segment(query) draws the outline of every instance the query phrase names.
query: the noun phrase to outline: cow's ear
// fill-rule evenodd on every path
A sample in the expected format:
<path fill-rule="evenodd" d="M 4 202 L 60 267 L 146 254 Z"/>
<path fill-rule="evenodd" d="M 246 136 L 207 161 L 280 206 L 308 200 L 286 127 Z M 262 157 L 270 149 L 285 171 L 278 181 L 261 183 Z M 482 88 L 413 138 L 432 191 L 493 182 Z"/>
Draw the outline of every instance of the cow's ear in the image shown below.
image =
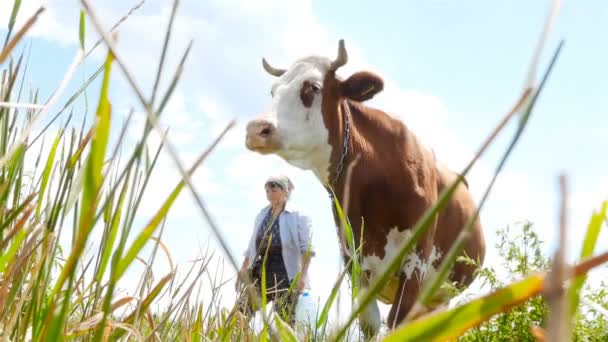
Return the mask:
<path fill-rule="evenodd" d="M 342 95 L 356 101 L 362 102 L 370 99 L 378 93 L 383 90 L 383 80 L 378 76 L 370 72 L 364 71 L 352 74 L 349 78 L 342 82 L 341 89 L 342 87 Z"/>

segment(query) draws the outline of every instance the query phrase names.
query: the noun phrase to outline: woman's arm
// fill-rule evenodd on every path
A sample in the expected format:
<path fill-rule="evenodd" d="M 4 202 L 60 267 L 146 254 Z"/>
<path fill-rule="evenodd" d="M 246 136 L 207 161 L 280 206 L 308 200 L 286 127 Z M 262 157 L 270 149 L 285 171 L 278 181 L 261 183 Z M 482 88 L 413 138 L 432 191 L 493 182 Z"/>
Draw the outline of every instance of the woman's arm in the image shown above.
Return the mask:
<path fill-rule="evenodd" d="M 301 264 L 300 277 L 297 286 L 298 290 L 302 291 L 305 288 L 307 275 L 311 259 L 315 254 L 314 249 L 312 243 L 311 221 L 309 217 L 302 215 L 298 215 L 298 227 L 297 231 L 300 255 L 301 255 Z"/>
<path fill-rule="evenodd" d="M 302 215 L 298 215 L 298 227 L 297 232 L 299 243 L 299 248 L 302 255 L 306 254 L 310 249 L 310 257 L 315 256 L 314 246 L 312 244 L 312 227 L 311 220 L 309 217 Z"/>

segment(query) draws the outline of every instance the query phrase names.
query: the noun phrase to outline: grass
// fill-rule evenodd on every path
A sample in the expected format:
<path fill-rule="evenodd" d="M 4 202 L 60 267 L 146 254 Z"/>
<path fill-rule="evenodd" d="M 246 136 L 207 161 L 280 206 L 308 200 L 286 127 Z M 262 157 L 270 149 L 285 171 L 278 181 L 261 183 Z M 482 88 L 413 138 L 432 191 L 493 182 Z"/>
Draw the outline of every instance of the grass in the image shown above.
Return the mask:
<path fill-rule="evenodd" d="M 233 126 L 230 122 L 226 128 L 189 168 L 182 163 L 166 132 L 157 124 L 181 76 L 192 44 L 185 51 L 176 71 L 169 78 L 169 86 L 163 92 L 159 81 L 165 72 L 165 62 L 178 2 L 173 5 L 151 95 L 145 96 L 114 45 L 112 35 L 100 25 L 93 8 L 83 0 L 79 27 L 74 30 L 80 41 L 80 50 L 53 95 L 41 104 L 36 92 L 24 100 L 21 92 L 29 58 L 15 52 L 45 9 L 40 10 L 21 27 L 14 28 L 21 2 L 16 0 L 0 57 L 2 76 L 0 80 L 0 266 L 0 338 L 16 341 L 27 340 L 183 340 L 188 341 L 231 340 L 352 340 L 361 337 L 352 331 L 360 308 L 373 299 L 428 226 L 430 219 L 447 201 L 458 184 L 510 121 L 519 119 L 517 128 L 480 202 L 480 211 L 496 180 L 525 129 L 562 48 L 560 44 L 540 82 L 536 83 L 536 70 L 548 29 L 544 32 L 533 58 L 526 84 L 517 102 L 492 131 L 461 175 L 419 221 L 410 240 L 404 242 L 400 252 L 368 291 L 362 293 L 356 284 L 360 274 L 359 253 L 361 244 L 337 200 L 344 245 L 350 258 L 326 303 L 322 303 L 315 326 L 296 332 L 277 317 L 263 316 L 263 331 L 256 332 L 220 299 L 219 292 L 225 284 L 217 281 L 220 270 L 209 268 L 215 258 L 213 251 L 204 252 L 180 278 L 169 249 L 162 241 L 166 218 L 179 194 L 185 189 L 193 194 L 201 214 L 208 222 L 228 258 L 228 267 L 237 271 L 236 259 L 228 252 L 226 241 L 190 178 Z M 607 253 L 594 253 L 598 235 L 605 221 L 608 201 L 590 219 L 579 264 L 567 265 L 563 259 L 565 223 L 560 227 L 561 247 L 553 257 L 540 254 L 541 243 L 529 223 L 515 228 L 516 238 L 509 237 L 510 231 L 500 231 L 501 243 L 496 247 L 501 253 L 510 277 L 506 280 L 490 268 L 479 267 L 478 277 L 487 283 L 491 292 L 447 309 L 406 321 L 397 329 L 377 338 L 390 341 L 459 339 L 464 341 L 507 340 L 606 340 L 608 295 L 603 286 L 592 288 L 585 284 L 586 273 L 608 261 Z M 115 141 L 110 140 L 112 123 L 111 74 L 122 72 L 137 95 L 135 100 L 146 109 L 147 120 L 134 147 L 125 143 L 126 132 L 132 129 L 130 115 Z M 154 213 L 141 213 L 141 203 L 160 153 L 169 153 L 182 177 Z M 75 70 L 98 45 L 107 47 L 107 59 L 67 101 L 36 137 L 32 133 L 63 93 Z M 440 287 L 446 286 L 446 275 L 460 251 L 465 235 L 461 235 L 434 277 L 427 280 L 415 307 L 425 307 Z M 327 317 L 337 298 L 339 288 L 348 273 L 351 282 L 353 310 L 344 324 L 336 326 Z M 93 117 L 78 125 L 67 111 L 79 97 L 87 97 L 87 92 L 100 92 Z M 123 296 L 119 289 L 127 271 L 138 263 L 144 264 L 134 296 Z M 104 38 L 86 53 L 84 40 L 85 31 L 95 29 Z M 202 303 L 199 285 L 204 274 L 212 280 L 210 302 Z M 167 258 L 170 271 L 157 277 L 151 269 L 160 257 Z M 155 150 L 150 150 L 145 141 L 153 132 L 161 136 L 162 144 Z M 258 298 L 246 285 L 247 292 L 258 305 L 266 306 L 266 298 Z M 60 130 L 51 133 L 49 125 L 59 119 L 65 120 Z M 100 237 L 91 254 L 85 250 L 94 237 Z M 568 327 L 565 336 L 555 337 L 560 325 Z M 148 220 L 142 228 L 134 224 L 137 217 Z M 153 310 L 153 305 L 161 300 L 167 304 L 159 310 Z M 66 234 L 72 237 L 70 245 L 59 243 Z M 111 31 L 142 5 L 138 3 Z M 564 181 L 561 198 L 567 204 L 567 189 Z M 100 89 L 90 87 L 100 75 Z M 553 9 L 545 27 L 555 18 Z M 149 256 L 143 253 L 146 246 L 152 247 Z M 245 275 L 240 275 L 244 284 L 250 283 Z"/>

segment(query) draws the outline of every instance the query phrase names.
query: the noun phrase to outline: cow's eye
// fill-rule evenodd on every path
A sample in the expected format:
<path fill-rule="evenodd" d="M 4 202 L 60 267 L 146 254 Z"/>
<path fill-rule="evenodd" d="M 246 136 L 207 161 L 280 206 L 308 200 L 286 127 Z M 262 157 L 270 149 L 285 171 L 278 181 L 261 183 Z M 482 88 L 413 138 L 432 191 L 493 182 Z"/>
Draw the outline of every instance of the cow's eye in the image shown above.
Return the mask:
<path fill-rule="evenodd" d="M 315 83 L 311 84 L 311 89 L 316 93 L 318 93 L 320 91 L 321 87 L 318 83 Z"/>

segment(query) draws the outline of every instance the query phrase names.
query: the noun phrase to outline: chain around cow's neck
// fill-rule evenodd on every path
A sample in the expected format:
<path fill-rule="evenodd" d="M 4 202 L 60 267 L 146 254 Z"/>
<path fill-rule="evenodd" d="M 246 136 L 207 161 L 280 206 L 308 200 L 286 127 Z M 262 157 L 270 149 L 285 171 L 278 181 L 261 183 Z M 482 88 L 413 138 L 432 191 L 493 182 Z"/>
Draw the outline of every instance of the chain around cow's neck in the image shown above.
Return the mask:
<path fill-rule="evenodd" d="M 343 143 L 343 150 L 336 169 L 336 174 L 331 184 L 331 191 L 329 193 L 330 198 L 333 202 L 333 195 L 335 191 L 335 186 L 341 174 L 344 164 L 346 158 L 348 154 L 348 150 L 350 139 L 350 119 L 349 121 L 350 114 L 350 110 L 347 102 L 345 102 L 343 115 L 344 117 L 344 125 L 345 131 Z"/>
<path fill-rule="evenodd" d="M 337 214 L 337 207 L 334 202 L 334 198 L 335 186 L 341 174 L 346 158 L 348 154 L 348 150 L 350 139 L 350 109 L 347 102 L 345 101 L 344 112 L 343 110 L 344 122 L 344 131 L 343 150 L 338 163 L 336 170 L 336 174 L 331 184 L 331 188 L 329 194 L 332 210 L 335 218 Z M 351 253 L 348 250 L 344 234 L 342 230 L 338 224 L 336 227 L 341 251 L 345 255 L 347 259 L 352 259 Z"/>

